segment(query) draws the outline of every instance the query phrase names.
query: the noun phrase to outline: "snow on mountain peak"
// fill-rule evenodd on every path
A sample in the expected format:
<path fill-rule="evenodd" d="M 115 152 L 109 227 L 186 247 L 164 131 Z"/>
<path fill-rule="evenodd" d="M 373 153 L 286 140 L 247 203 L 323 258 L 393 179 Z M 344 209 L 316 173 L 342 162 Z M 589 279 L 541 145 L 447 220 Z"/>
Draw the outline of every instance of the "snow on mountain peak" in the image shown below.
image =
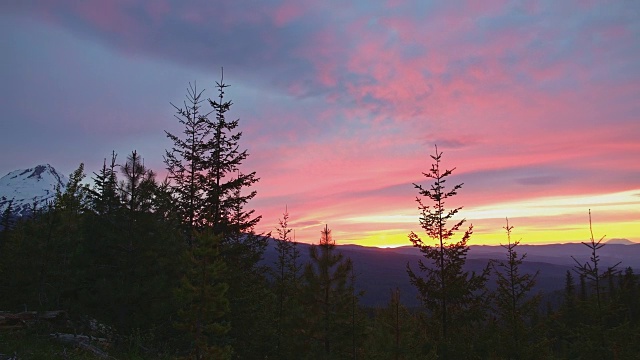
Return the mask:
<path fill-rule="evenodd" d="M 63 190 L 67 183 L 67 177 L 58 173 L 50 164 L 42 164 L 31 168 L 15 170 L 0 178 L 0 212 L 5 210 L 9 203 L 11 202 L 14 214 L 22 216 L 28 214 L 35 203 L 36 207 L 41 207 L 54 198 L 56 186 L 60 186 Z"/>

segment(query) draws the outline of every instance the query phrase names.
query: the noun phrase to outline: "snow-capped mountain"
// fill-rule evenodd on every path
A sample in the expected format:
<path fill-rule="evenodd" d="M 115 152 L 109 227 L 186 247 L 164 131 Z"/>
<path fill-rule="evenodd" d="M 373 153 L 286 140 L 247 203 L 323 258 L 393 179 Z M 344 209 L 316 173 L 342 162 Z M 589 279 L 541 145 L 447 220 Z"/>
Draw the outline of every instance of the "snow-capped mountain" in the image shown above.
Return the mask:
<path fill-rule="evenodd" d="M 0 179 L 0 212 L 4 211 L 11 201 L 13 214 L 19 216 L 24 216 L 29 214 L 33 208 L 34 204 L 39 208 L 44 206 L 55 197 L 55 187 L 60 186 L 63 191 L 67 183 L 67 178 L 63 175 L 59 174 L 50 164 L 38 165 L 32 168 L 16 170 L 9 173 Z"/>

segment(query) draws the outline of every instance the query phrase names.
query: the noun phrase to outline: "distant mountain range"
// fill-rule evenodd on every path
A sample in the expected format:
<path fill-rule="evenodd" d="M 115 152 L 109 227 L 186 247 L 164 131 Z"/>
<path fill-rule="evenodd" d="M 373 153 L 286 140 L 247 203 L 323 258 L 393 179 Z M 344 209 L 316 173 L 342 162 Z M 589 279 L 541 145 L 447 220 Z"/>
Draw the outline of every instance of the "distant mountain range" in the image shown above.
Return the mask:
<path fill-rule="evenodd" d="M 0 178 L 0 212 L 1 214 L 11 202 L 12 211 L 15 216 L 28 216 L 32 211 L 34 205 L 38 208 L 45 206 L 49 201 L 53 200 L 55 193 L 56 185 L 64 190 L 67 183 L 67 177 L 58 173 L 50 164 L 43 164 L 31 168 L 15 170 Z"/>
<path fill-rule="evenodd" d="M 419 305 L 416 289 L 410 284 L 406 269 L 408 264 L 416 271 L 418 259 L 422 258 L 418 249 L 410 246 L 395 248 L 380 248 L 351 245 L 336 246 L 345 256 L 352 259 L 357 277 L 357 288 L 365 291 L 361 301 L 364 306 L 383 306 L 389 301 L 391 289 L 400 289 L 402 302 L 411 307 Z M 576 263 L 571 256 L 582 263 L 589 260 L 590 250 L 582 244 L 572 243 L 568 244 L 540 245 L 519 245 L 516 249 L 518 254 L 528 254 L 521 268 L 521 273 L 534 273 L 539 270 L 535 291 L 540 291 L 544 294 L 549 295 L 563 288 L 567 269 L 572 271 Z M 640 273 L 640 244 L 607 244 L 598 251 L 602 267 L 612 266 L 621 261 L 618 269 L 623 270 L 630 265 L 636 273 Z M 490 259 L 506 259 L 505 249 L 499 246 L 470 246 L 467 262 L 467 270 L 479 272 L 486 266 Z M 265 264 L 271 265 L 276 262 L 277 254 L 275 247 L 276 240 L 272 240 L 264 259 Z M 300 243 L 298 247 L 302 254 L 301 262 L 309 261 L 309 245 Z M 495 288 L 495 276 L 489 280 L 488 288 Z"/>

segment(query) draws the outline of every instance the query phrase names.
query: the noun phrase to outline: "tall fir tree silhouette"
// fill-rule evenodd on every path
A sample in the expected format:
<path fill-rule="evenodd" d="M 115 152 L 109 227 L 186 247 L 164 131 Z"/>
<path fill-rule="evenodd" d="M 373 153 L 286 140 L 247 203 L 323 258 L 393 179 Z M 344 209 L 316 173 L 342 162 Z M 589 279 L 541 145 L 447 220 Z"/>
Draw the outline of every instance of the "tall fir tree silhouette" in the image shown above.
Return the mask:
<path fill-rule="evenodd" d="M 542 354 L 541 349 L 535 347 L 539 345 L 535 336 L 532 321 L 538 310 L 540 299 L 540 294 L 531 295 L 539 272 L 531 273 L 521 273 L 521 267 L 527 254 L 518 255 L 516 249 L 520 242 L 511 240 L 512 231 L 514 227 L 510 226 L 507 218 L 505 228 L 507 235 L 507 244 L 500 244 L 506 251 L 506 260 L 493 260 L 493 266 L 496 277 L 497 287 L 494 299 L 495 307 L 495 313 L 498 317 L 499 325 L 499 335 L 502 344 L 498 350 L 504 358 L 516 358 L 521 359 L 534 358 Z"/>
<path fill-rule="evenodd" d="M 457 221 L 450 226 L 448 224 L 463 207 L 449 209 L 445 207 L 447 200 L 455 196 L 463 184 L 456 184 L 448 190 L 445 186 L 447 179 L 455 169 L 445 170 L 441 169 L 442 153 L 435 147 L 435 155 L 430 155 L 434 162 L 429 171 L 422 174 L 434 182 L 427 187 L 414 183 L 421 197 L 416 198 L 420 212 L 420 224 L 431 243 L 426 242 L 414 232 L 410 232 L 409 239 L 414 246 L 419 249 L 426 263 L 422 259 L 418 260 L 418 270 L 424 274 L 416 273 L 407 263 L 407 270 L 411 284 L 417 288 L 420 298 L 426 309 L 430 329 L 439 328 L 439 334 L 432 337 L 440 357 L 445 359 L 456 358 L 465 353 L 465 347 L 469 346 L 474 325 L 484 317 L 484 307 L 481 301 L 489 272 L 489 266 L 480 274 L 463 270 L 469 249 L 468 243 L 474 228 L 470 225 L 458 242 L 452 242 L 452 238 L 465 222 L 465 218 Z M 423 198 L 431 202 L 431 204 L 425 202 Z"/>
<path fill-rule="evenodd" d="M 206 160 L 211 149 L 211 134 L 214 126 L 207 116 L 211 113 L 202 113 L 200 108 L 205 100 L 203 96 L 204 90 L 198 90 L 196 83 L 189 85 L 183 107 L 172 105 L 178 111 L 175 116 L 183 127 L 183 137 L 165 131 L 166 135 L 173 143 L 173 147 L 165 152 L 164 161 L 168 171 L 168 177 L 172 184 L 170 188 L 174 198 L 175 209 L 181 221 L 187 242 L 189 246 L 193 245 L 194 230 L 202 230 L 206 223 L 205 218 L 209 215 L 205 209 L 206 173 L 210 171 Z"/>
<path fill-rule="evenodd" d="M 304 269 L 306 315 L 305 319 L 310 345 L 308 352 L 316 354 L 320 359 L 339 359 L 349 352 L 351 342 L 347 336 L 351 321 L 350 301 L 352 293 L 349 285 L 349 278 L 353 265 L 349 258 L 345 258 L 336 248 L 335 242 L 327 225 L 325 225 L 318 245 L 313 245 L 310 249 L 310 260 Z"/>

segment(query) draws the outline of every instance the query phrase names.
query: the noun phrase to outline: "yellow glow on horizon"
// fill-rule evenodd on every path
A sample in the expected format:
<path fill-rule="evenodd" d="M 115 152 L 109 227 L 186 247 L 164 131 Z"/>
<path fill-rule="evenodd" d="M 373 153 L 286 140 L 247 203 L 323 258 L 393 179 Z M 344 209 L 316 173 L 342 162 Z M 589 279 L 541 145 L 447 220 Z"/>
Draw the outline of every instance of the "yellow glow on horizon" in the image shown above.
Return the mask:
<path fill-rule="evenodd" d="M 635 242 L 640 242 L 640 189 L 606 194 L 543 197 L 465 208 L 459 214 L 475 225 L 470 245 L 497 245 L 505 242 L 506 238 L 503 228 L 504 220 L 507 216 L 516 227 L 514 236 L 524 244 L 543 244 L 587 241 L 590 237 L 587 211 L 591 209 L 597 216 L 593 224 L 596 240 L 606 234 L 605 240 L 616 238 L 625 238 Z M 356 244 L 365 246 L 388 247 L 409 246 L 408 233 L 414 230 L 420 237 L 424 234 L 419 225 L 419 214 L 406 215 L 406 209 L 396 210 L 392 213 L 379 213 L 341 219 L 344 226 L 359 224 L 389 224 L 393 229 L 370 231 L 365 233 L 345 232 L 341 243 Z M 464 227 L 451 241 L 458 241 L 463 234 Z M 597 218 L 615 218 L 616 214 L 620 216 L 620 220 L 597 220 Z M 426 242 L 431 241 L 427 238 L 422 239 Z M 575 218 L 585 219 L 579 221 Z"/>
<path fill-rule="evenodd" d="M 542 229 L 530 226 L 516 227 L 512 236 L 512 240 L 520 240 L 522 244 L 545 244 L 589 241 L 590 237 L 589 226 L 588 221 L 577 224 L 567 224 L 561 227 L 550 227 Z M 616 238 L 625 238 L 631 241 L 637 242 L 640 238 L 639 226 L 637 222 L 612 222 L 608 223 L 603 223 L 593 224 L 594 239 L 598 240 L 604 236 L 604 242 Z M 472 238 L 474 244 L 481 245 L 497 245 L 506 242 L 505 230 L 500 231 L 473 234 Z"/>

